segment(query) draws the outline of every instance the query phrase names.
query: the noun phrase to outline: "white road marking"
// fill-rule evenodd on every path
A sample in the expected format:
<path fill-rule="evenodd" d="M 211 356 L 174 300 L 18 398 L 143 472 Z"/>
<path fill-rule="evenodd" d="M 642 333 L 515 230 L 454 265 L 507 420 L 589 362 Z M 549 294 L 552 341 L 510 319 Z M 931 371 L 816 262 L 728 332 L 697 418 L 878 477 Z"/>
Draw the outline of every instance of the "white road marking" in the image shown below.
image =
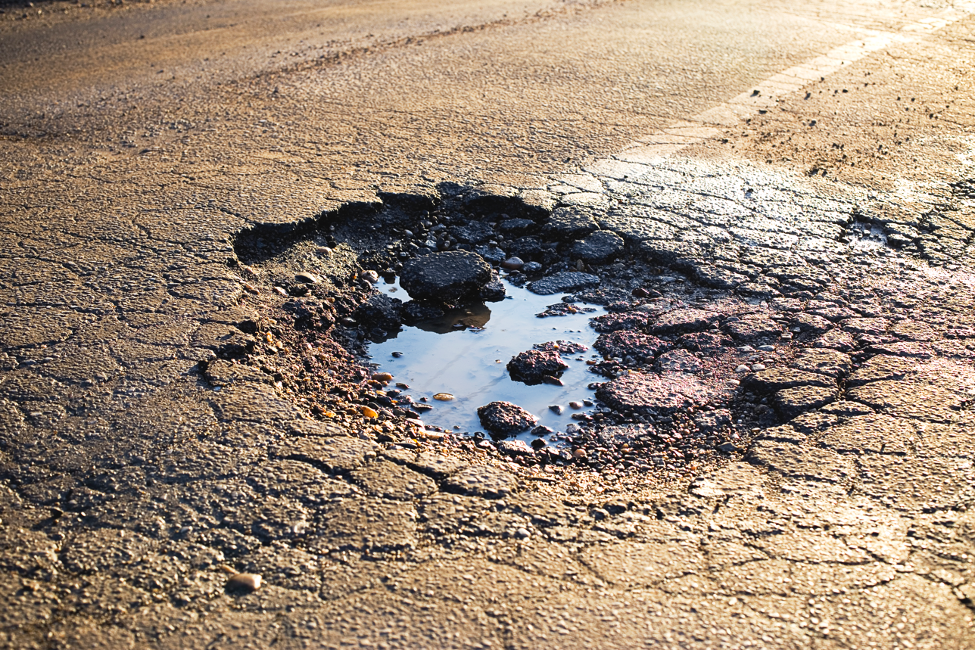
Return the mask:
<path fill-rule="evenodd" d="M 653 164 L 677 153 L 689 146 L 719 136 L 725 129 L 776 105 L 778 99 L 796 92 L 873 53 L 899 43 L 908 43 L 920 40 L 927 34 L 957 21 L 971 14 L 947 8 L 938 16 L 930 17 L 906 25 L 897 32 L 871 32 L 869 36 L 846 43 L 808 61 L 788 68 L 753 86 L 746 91 L 720 104 L 687 119 L 674 122 L 660 131 L 644 136 L 609 158 L 601 159 L 583 168 L 584 174 L 567 174 L 556 178 L 563 186 L 551 186 L 550 190 L 562 194 L 581 193 L 581 200 L 591 202 L 599 200 L 595 195 L 601 191 L 595 187 L 601 177 L 616 179 L 633 178 L 645 171 L 645 165 Z"/>

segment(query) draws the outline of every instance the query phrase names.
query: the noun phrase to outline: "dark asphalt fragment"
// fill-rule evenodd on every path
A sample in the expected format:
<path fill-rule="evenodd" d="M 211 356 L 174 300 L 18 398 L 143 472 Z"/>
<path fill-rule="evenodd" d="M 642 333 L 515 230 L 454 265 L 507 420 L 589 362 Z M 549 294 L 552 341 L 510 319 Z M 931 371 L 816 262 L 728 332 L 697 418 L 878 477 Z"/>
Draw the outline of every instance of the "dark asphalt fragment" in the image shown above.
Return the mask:
<path fill-rule="evenodd" d="M 496 401 L 478 408 L 477 412 L 482 425 L 491 433 L 496 436 L 505 437 L 531 428 L 536 425 L 538 418 L 520 407 L 511 403 L 502 401 Z"/>
<path fill-rule="evenodd" d="M 463 251 L 452 251 L 431 254 L 412 259 L 405 264 L 401 277 L 401 284 L 413 299 L 451 303 L 474 294 L 492 279 L 490 266 L 477 254 Z"/>
<path fill-rule="evenodd" d="M 529 350 L 514 356 L 508 363 L 506 367 L 512 379 L 530 385 L 536 385 L 544 382 L 547 377 L 558 377 L 570 366 L 561 359 L 559 352 L 552 350 Z"/>

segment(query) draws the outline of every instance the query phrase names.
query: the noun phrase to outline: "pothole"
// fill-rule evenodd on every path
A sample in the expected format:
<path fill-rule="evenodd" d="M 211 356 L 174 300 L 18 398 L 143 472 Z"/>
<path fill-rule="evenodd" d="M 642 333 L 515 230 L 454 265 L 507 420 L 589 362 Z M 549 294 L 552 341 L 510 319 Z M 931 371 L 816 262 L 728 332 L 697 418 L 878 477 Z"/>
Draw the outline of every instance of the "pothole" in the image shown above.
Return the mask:
<path fill-rule="evenodd" d="M 744 252 L 743 263 L 698 259 L 674 242 L 655 240 L 647 223 L 598 206 L 554 206 L 546 194 L 444 185 L 426 194 L 381 195 L 376 202 L 351 204 L 297 224 L 256 226 L 239 234 L 235 244 L 245 296 L 257 315 L 240 326 L 248 337 L 205 368 L 205 375 L 218 389 L 242 381 L 266 381 L 307 409 L 312 417 L 339 423 L 351 434 L 371 438 L 391 448 L 436 445 L 464 454 L 498 454 L 529 471 L 556 474 L 577 469 L 624 476 L 674 478 L 703 470 L 744 449 L 758 432 L 838 399 L 847 365 L 819 362 L 854 342 L 824 317 L 802 311 L 804 302 L 825 280 L 816 266 L 785 271 L 783 254 Z M 775 272 L 750 279 L 750 264 L 769 264 Z M 809 359 L 797 357 L 798 344 L 820 346 Z"/>

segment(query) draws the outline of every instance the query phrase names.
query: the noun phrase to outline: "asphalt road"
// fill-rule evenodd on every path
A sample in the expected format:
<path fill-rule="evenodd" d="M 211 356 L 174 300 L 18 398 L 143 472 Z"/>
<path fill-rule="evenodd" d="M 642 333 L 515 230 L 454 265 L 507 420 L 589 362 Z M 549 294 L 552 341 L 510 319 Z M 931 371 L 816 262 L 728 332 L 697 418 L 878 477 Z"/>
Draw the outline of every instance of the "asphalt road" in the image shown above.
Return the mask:
<path fill-rule="evenodd" d="M 974 646 L 974 428 L 973 13 L 970 5 L 902 2 L 261 2 L 0 3 L 0 574 L 0 647 L 414 647 L 965 648 Z M 755 380 L 759 427 L 719 461 L 647 480 L 632 467 L 600 460 L 542 475 L 540 466 L 429 439 L 407 447 L 383 443 L 354 416 L 320 423 L 301 394 L 248 375 L 227 382 L 213 368 L 232 349 L 257 345 L 239 325 L 278 313 L 273 263 L 243 272 L 233 241 L 255 223 L 290 223 L 386 192 L 430 196 L 444 182 L 542 205 L 584 210 L 628 244 L 629 263 L 599 270 L 610 287 L 675 273 L 703 310 L 738 309 L 723 331 L 744 332 L 736 322 L 797 324 L 799 343 L 770 364 L 796 367 L 800 347 L 843 356 L 828 398 L 802 384 Z M 258 591 L 229 589 L 226 568 L 263 576 Z"/>

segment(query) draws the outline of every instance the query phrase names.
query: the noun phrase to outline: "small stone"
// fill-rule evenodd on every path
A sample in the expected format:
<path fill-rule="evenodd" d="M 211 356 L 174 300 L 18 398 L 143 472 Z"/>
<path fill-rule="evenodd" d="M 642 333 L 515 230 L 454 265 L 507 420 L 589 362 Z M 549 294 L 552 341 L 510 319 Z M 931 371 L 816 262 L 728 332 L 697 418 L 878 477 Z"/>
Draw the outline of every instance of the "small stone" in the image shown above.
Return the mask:
<path fill-rule="evenodd" d="M 549 427 L 542 425 L 537 426 L 531 430 L 531 434 L 537 436 L 544 436 L 549 435 L 554 433 L 554 430 Z"/>
<path fill-rule="evenodd" d="M 525 264 L 523 260 L 518 257 L 510 257 L 501 263 L 502 268 L 509 270 L 519 270 L 523 268 Z"/>
<path fill-rule="evenodd" d="M 752 365 L 752 370 L 754 371 L 758 371 L 765 370 L 766 368 L 765 364 L 760 363 L 756 363 Z"/>
<path fill-rule="evenodd" d="M 315 252 L 322 255 L 331 255 L 333 251 L 331 248 L 324 246 L 319 246 L 315 248 Z"/>
<path fill-rule="evenodd" d="M 563 413 L 564 409 L 565 408 L 561 405 L 550 405 L 548 408 L 553 412 L 559 415 Z"/>
<path fill-rule="evenodd" d="M 573 451 L 572 455 L 574 459 L 584 459 L 588 456 L 586 450 L 582 449 L 577 449 Z"/>
<path fill-rule="evenodd" d="M 373 409 L 367 406 L 360 406 L 359 409 L 363 416 L 367 418 L 373 419 L 378 417 L 378 413 Z"/>
<path fill-rule="evenodd" d="M 536 273 L 541 272 L 543 268 L 541 263 L 537 262 L 527 262 L 522 268 L 523 273 Z"/>
<path fill-rule="evenodd" d="M 227 590 L 237 592 L 248 593 L 252 593 L 256 591 L 261 587 L 262 581 L 262 576 L 258 574 L 246 573 L 238 573 L 229 577 L 225 585 Z"/>
<path fill-rule="evenodd" d="M 404 353 L 399 351 L 395 351 L 391 353 L 391 356 L 395 358 L 400 358 L 402 357 Z"/>
<path fill-rule="evenodd" d="M 750 367 L 744 364 L 740 364 L 742 365 L 737 366 L 735 370 L 735 372 L 739 373 L 743 373 L 750 372 Z"/>
<path fill-rule="evenodd" d="M 316 276 L 310 273 L 306 272 L 300 272 L 295 275 L 295 281 L 310 284 L 316 284 L 320 281 Z"/>
<path fill-rule="evenodd" d="M 372 270 L 367 270 L 362 273 L 361 278 L 362 279 L 374 285 L 379 279 L 379 275 L 376 271 Z"/>
<path fill-rule="evenodd" d="M 375 373 L 370 378 L 376 381 L 387 382 L 393 380 L 393 376 L 391 373 L 383 372 Z"/>
<path fill-rule="evenodd" d="M 775 346 L 771 345 L 761 345 L 760 347 L 759 345 L 759 350 L 765 352 L 773 352 L 776 350 Z"/>
<path fill-rule="evenodd" d="M 434 394 L 433 399 L 440 401 L 451 401 L 455 399 L 453 395 L 445 392 Z"/>
<path fill-rule="evenodd" d="M 497 443 L 496 447 L 500 452 L 512 455 L 533 455 L 533 450 L 524 442 L 520 440 L 504 440 Z"/>
<path fill-rule="evenodd" d="M 584 407 L 583 403 L 579 401 L 571 401 L 570 403 L 569 401 L 569 406 L 574 409 L 580 409 Z"/>
<path fill-rule="evenodd" d="M 525 528 L 520 528 L 516 530 L 515 535 L 518 539 L 525 539 L 531 536 L 531 533 Z"/>

